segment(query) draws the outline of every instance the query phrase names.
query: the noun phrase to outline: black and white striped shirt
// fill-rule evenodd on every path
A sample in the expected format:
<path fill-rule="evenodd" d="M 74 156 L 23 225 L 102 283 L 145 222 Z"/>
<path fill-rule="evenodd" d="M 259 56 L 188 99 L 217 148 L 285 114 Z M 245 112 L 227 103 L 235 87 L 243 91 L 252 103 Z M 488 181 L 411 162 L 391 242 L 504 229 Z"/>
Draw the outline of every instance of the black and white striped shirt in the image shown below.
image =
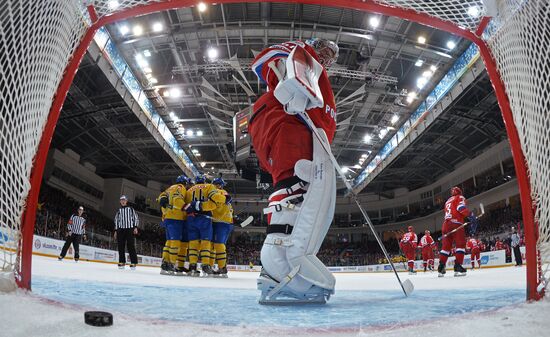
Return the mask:
<path fill-rule="evenodd" d="M 68 229 L 71 233 L 81 235 L 85 234 L 85 228 L 86 220 L 84 217 L 74 214 L 72 214 L 67 225 Z"/>
<path fill-rule="evenodd" d="M 128 206 L 124 206 L 119 209 L 116 214 L 114 219 L 115 225 L 115 229 L 123 229 L 134 228 L 139 225 L 139 219 L 136 211 L 132 207 Z"/>

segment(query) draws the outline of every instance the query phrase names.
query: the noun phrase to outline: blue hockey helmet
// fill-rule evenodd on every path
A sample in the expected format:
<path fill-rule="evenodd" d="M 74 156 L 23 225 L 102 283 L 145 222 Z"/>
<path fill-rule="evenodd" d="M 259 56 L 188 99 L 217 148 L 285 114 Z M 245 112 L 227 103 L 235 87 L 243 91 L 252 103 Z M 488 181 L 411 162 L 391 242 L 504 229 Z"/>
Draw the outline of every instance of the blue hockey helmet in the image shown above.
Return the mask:
<path fill-rule="evenodd" d="M 184 175 L 181 175 L 176 178 L 176 183 L 179 184 L 188 184 L 190 181 L 190 179 Z"/>
<path fill-rule="evenodd" d="M 212 184 L 217 185 L 224 187 L 226 184 L 226 182 L 220 177 L 216 178 L 212 181 Z"/>
<path fill-rule="evenodd" d="M 194 178 L 196 184 L 201 184 L 206 182 L 206 177 L 203 175 L 199 175 L 195 177 L 195 180 Z"/>

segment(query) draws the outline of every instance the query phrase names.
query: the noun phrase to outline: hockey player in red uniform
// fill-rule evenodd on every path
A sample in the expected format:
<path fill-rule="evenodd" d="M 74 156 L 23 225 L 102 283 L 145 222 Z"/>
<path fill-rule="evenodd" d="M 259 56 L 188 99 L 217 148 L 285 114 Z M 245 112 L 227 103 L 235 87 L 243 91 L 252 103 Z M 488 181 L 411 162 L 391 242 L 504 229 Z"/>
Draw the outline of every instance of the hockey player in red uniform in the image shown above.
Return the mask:
<path fill-rule="evenodd" d="M 334 293 L 335 279 L 332 274 L 316 256 L 333 218 L 336 198 L 336 180 L 335 171 L 329 157 L 318 140 L 296 114 L 305 110 L 326 142 L 332 142 L 336 127 L 336 109 L 334 96 L 326 70 L 338 58 L 338 47 L 334 42 L 315 38 L 305 42 L 297 41 L 283 43 L 269 47 L 256 56 L 251 67 L 260 80 L 267 85 L 267 92 L 255 102 L 248 130 L 261 167 L 271 174 L 275 191 L 269 198 L 269 203 L 264 212 L 268 217 L 267 235 L 261 251 L 262 272 L 258 281 L 258 289 L 262 291 L 260 303 L 265 304 L 280 302 L 324 302 Z M 308 90 L 304 91 L 298 85 L 308 82 Z"/>
<path fill-rule="evenodd" d="M 465 237 L 465 230 L 462 226 L 464 222 L 464 218 L 467 218 L 470 223 L 470 234 L 474 233 L 478 225 L 478 219 L 469 210 L 466 205 L 466 199 L 462 194 L 462 190 L 458 187 L 451 188 L 451 197 L 446 201 L 445 206 L 444 222 L 442 228 L 442 233 L 444 236 L 439 256 L 438 276 L 443 277 L 446 272 L 446 263 L 451 251 L 452 246 L 454 241 L 456 249 L 455 262 L 454 268 L 455 276 L 466 276 L 466 271 L 462 265 L 464 258 L 466 242 Z M 450 233 L 450 232 L 458 228 L 456 232 Z"/>
<path fill-rule="evenodd" d="M 497 237 L 496 240 L 494 247 L 495 252 L 496 251 L 500 250 L 504 250 L 505 249 L 504 244 L 500 239 L 501 238 Z"/>
<path fill-rule="evenodd" d="M 400 242 L 400 246 L 408 261 L 408 266 L 409 274 L 416 274 L 416 271 L 414 271 L 414 263 L 418 241 L 417 235 L 415 234 L 413 226 L 408 226 L 408 232 L 404 234 Z"/>
<path fill-rule="evenodd" d="M 428 268 L 432 272 L 434 269 L 434 248 L 437 246 L 430 234 L 430 230 L 425 230 L 425 235 L 421 238 L 420 242 L 420 246 L 422 251 L 422 255 L 424 270 L 425 273 Z"/>
<path fill-rule="evenodd" d="M 481 245 L 479 240 L 478 240 L 472 235 L 467 242 L 467 249 L 470 251 L 471 255 L 471 269 L 473 270 L 475 267 L 475 263 L 477 260 L 478 268 L 481 268 L 480 251 Z"/>

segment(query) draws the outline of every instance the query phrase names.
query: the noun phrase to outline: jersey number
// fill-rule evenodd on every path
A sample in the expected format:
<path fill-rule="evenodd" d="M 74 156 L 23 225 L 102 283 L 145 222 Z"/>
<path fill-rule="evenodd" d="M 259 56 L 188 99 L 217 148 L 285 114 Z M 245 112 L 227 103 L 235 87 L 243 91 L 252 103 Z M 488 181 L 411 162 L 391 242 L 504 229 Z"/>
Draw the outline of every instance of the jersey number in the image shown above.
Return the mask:
<path fill-rule="evenodd" d="M 446 203 L 445 207 L 446 211 L 445 215 L 445 219 L 449 219 L 452 218 L 451 203 Z"/>
<path fill-rule="evenodd" d="M 192 197 L 193 201 L 204 201 L 203 198 L 203 193 L 202 189 L 199 189 L 198 192 L 198 199 L 196 194 L 197 190 L 194 190 L 192 193 Z"/>

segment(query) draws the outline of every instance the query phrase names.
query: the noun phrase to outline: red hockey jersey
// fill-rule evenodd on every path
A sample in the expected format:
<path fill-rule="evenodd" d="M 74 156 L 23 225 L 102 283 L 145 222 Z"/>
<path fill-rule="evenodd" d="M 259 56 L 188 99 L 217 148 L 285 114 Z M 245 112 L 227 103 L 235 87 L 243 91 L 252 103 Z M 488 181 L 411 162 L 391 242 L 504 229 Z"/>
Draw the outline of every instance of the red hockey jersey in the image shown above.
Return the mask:
<path fill-rule="evenodd" d="M 420 246 L 421 248 L 430 247 L 434 247 L 435 245 L 435 243 L 431 235 L 425 235 L 421 238 L 420 242 Z"/>
<path fill-rule="evenodd" d="M 477 240 L 473 238 L 472 238 L 468 240 L 467 245 L 466 244 L 467 249 L 472 250 L 478 250 L 482 247 L 480 247 L 480 242 Z"/>
<path fill-rule="evenodd" d="M 404 234 L 401 240 L 401 244 L 411 244 L 413 248 L 416 248 L 417 246 L 418 239 L 416 234 L 413 232 L 408 232 Z"/>
<path fill-rule="evenodd" d="M 469 216 L 470 212 L 466 205 L 466 199 L 461 195 L 451 196 L 446 202 L 445 205 L 445 221 L 457 224 L 462 224 L 464 221 L 464 217 Z"/>
<path fill-rule="evenodd" d="M 279 81 L 273 70 L 269 67 L 269 63 L 274 62 L 282 62 L 281 58 L 286 58 L 296 46 L 301 46 L 318 61 L 318 57 L 313 48 L 301 41 L 291 41 L 271 46 L 264 50 L 254 58 L 252 69 L 260 80 L 267 84 L 269 94 L 272 100 L 276 101 L 276 99 L 272 94 Z M 313 108 L 307 111 L 310 117 L 316 126 L 324 129 L 330 142 L 332 142 L 336 128 L 336 108 L 334 96 L 327 72 L 324 68 L 319 80 L 319 86 L 323 95 L 324 107 L 320 108 Z M 275 120 L 274 123 L 280 122 Z"/>

